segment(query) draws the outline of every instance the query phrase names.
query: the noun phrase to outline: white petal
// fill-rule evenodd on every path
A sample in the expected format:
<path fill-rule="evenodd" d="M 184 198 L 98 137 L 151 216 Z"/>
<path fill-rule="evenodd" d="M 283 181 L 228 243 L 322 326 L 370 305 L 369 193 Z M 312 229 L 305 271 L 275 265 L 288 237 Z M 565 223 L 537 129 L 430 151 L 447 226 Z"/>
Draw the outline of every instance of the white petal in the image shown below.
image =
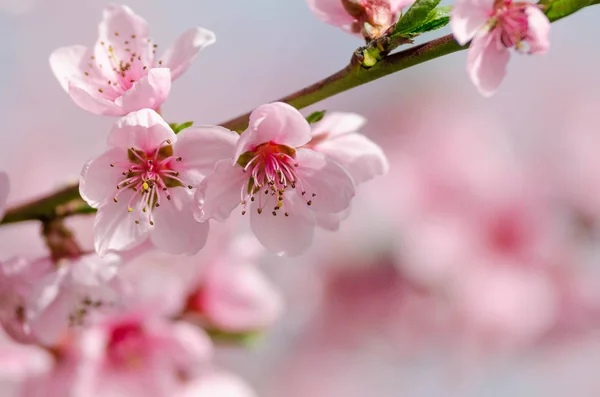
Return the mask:
<path fill-rule="evenodd" d="M 326 113 L 325 117 L 319 122 L 312 125 L 312 131 L 313 139 L 317 138 L 320 135 L 326 135 L 329 137 L 358 132 L 363 127 L 367 120 L 363 116 L 353 113 L 333 112 L 331 113 Z"/>
<path fill-rule="evenodd" d="M 490 32 L 480 31 L 473 40 L 467 54 L 467 70 L 472 81 L 482 95 L 488 97 L 494 94 L 506 75 L 506 69 L 510 56 L 508 49 L 501 44 L 497 36 L 497 32 Z"/>
<path fill-rule="evenodd" d="M 187 31 L 180 36 L 166 51 L 161 57 L 163 66 L 171 69 L 172 79 L 174 80 L 181 76 L 189 67 L 192 62 L 202 49 L 214 43 L 216 39 L 215 34 L 211 31 L 201 28 L 195 28 Z"/>
<path fill-rule="evenodd" d="M 311 202 L 310 208 L 317 212 L 323 212 L 334 213 L 339 212 L 347 208 L 355 194 L 355 185 L 350 175 L 339 164 L 326 158 L 326 156 L 311 149 L 299 149 L 296 154 L 296 160 L 299 165 L 296 170 L 303 186 L 297 185 L 296 190 L 299 194 L 299 188 L 303 189 L 306 193 L 302 197 L 305 202 Z"/>
<path fill-rule="evenodd" d="M 250 208 L 251 216 L 251 227 L 254 233 L 261 244 L 270 251 L 280 255 L 295 256 L 302 254 L 308 249 L 312 242 L 314 233 L 315 224 L 312 212 L 308 209 L 306 203 L 300 199 L 294 192 L 284 194 L 283 205 L 281 209 L 277 211 L 277 215 L 272 214 L 275 204 L 270 195 L 265 195 L 266 199 L 262 203 L 262 213 L 258 213 L 259 204 L 256 200 Z M 287 211 L 288 216 L 284 216 Z"/>
<path fill-rule="evenodd" d="M 200 221 L 205 221 L 209 219 L 214 219 L 218 221 L 223 221 L 227 219 L 232 211 L 242 202 L 242 190 L 243 186 L 247 186 L 248 176 L 239 165 L 231 165 L 231 160 L 223 160 L 218 162 L 213 173 L 206 177 L 199 185 L 196 192 L 196 199 L 200 209 L 196 213 L 196 219 Z"/>
<path fill-rule="evenodd" d="M 142 109 L 158 109 L 163 102 L 167 99 L 171 88 L 171 76 L 169 68 L 153 68 L 149 70 L 148 75 L 143 77 L 138 81 L 120 97 L 115 100 L 115 104 L 123 108 L 126 113 L 133 112 Z"/>
<path fill-rule="evenodd" d="M 151 228 L 150 232 L 150 236 L 154 246 L 163 251 L 173 254 L 186 254 L 191 255 L 195 254 L 203 248 L 207 240 L 209 228 L 208 222 L 199 222 L 195 220 L 192 206 L 194 203 L 192 193 L 184 190 L 188 188 L 179 187 L 172 189 L 172 200 L 163 201 L 159 207 L 153 209 L 152 214 L 154 224 Z"/>
<path fill-rule="evenodd" d="M 97 208 L 108 200 L 113 200 L 117 191 L 117 184 L 123 177 L 122 173 L 128 168 L 117 163 L 127 161 L 127 153 L 122 149 L 116 148 L 106 152 L 102 155 L 86 163 L 82 171 L 80 178 L 79 190 L 82 197 L 92 208 Z M 115 165 L 112 168 L 111 164 Z"/>

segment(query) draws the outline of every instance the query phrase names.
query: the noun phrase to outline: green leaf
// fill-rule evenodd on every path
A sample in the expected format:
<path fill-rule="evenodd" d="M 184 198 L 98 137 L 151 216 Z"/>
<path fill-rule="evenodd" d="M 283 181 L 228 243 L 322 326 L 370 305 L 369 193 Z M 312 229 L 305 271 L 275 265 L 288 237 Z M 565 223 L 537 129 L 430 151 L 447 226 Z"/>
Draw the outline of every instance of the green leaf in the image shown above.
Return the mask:
<path fill-rule="evenodd" d="M 598 1 L 592 0 L 542 0 L 539 4 L 546 7 L 544 10 L 547 17 L 552 22 L 567 16 L 587 6 L 598 4 Z"/>
<path fill-rule="evenodd" d="M 327 111 L 325 110 L 321 110 L 323 111 L 317 111 L 312 113 L 308 116 L 306 118 L 307 122 L 310 124 L 316 123 L 322 120 L 324 117 Z"/>
<path fill-rule="evenodd" d="M 218 343 L 240 345 L 247 347 L 251 347 L 254 346 L 260 342 L 264 335 L 261 331 L 240 332 L 234 333 L 216 329 L 212 328 L 204 329 L 214 342 Z"/>
<path fill-rule="evenodd" d="M 192 126 L 193 125 L 193 121 L 189 121 L 181 124 L 174 123 L 170 123 L 169 125 L 174 132 L 176 134 L 177 134 L 183 130 Z"/>
<path fill-rule="evenodd" d="M 402 17 L 395 26 L 393 33 L 393 35 L 399 35 L 410 34 L 420 27 L 427 21 L 430 14 L 437 6 L 441 0 L 417 0 Z"/>
<path fill-rule="evenodd" d="M 441 28 L 445 26 L 449 23 L 450 19 L 450 15 L 452 8 L 451 6 L 443 6 L 436 8 L 430 12 L 423 24 L 416 28 L 412 33 L 419 33 L 419 34 L 432 31 Z"/>

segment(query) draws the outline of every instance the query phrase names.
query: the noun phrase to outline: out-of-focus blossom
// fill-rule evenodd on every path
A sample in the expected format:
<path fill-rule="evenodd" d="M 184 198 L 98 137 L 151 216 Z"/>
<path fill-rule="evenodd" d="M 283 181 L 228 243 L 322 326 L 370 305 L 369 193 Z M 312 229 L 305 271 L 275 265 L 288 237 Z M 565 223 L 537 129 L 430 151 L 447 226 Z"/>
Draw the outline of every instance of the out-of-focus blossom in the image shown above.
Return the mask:
<path fill-rule="evenodd" d="M 211 326 L 219 330 L 234 333 L 261 330 L 270 326 L 281 314 L 283 303 L 280 294 L 255 265 L 259 253 L 253 246 L 258 245 L 255 241 L 240 236 L 230 248 L 220 250 L 210 261 L 200 275 L 199 286 L 196 292 L 191 295 L 188 309 L 203 315 Z"/>
<path fill-rule="evenodd" d="M 322 120 L 312 126 L 312 140 L 305 146 L 322 153 L 342 166 L 352 177 L 356 185 L 360 184 L 387 173 L 389 169 L 389 163 L 382 149 L 377 144 L 358 132 L 366 122 L 365 118 L 357 114 L 351 113 L 334 112 L 326 114 Z M 316 219 L 317 224 L 325 229 L 334 231 L 339 229 L 340 222 L 350 214 L 350 208 L 340 213 L 332 214 L 317 214 Z"/>
<path fill-rule="evenodd" d="M 10 188 L 10 182 L 8 176 L 5 172 L 0 172 L 0 220 L 3 218 L 8 197 Z"/>
<path fill-rule="evenodd" d="M 262 244 L 271 251 L 287 255 L 298 255 L 305 251 L 312 242 L 315 225 L 315 214 L 327 214 L 341 212 L 347 208 L 355 194 L 355 187 L 351 177 L 341 166 L 323 154 L 304 147 L 312 138 L 310 125 L 296 109 L 284 103 L 273 103 L 259 107 L 250 116 L 249 128 L 243 132 L 237 144 L 234 159 L 228 159 L 218 162 L 213 173 L 203 180 L 197 189 L 197 198 L 200 206 L 197 215 L 199 222 L 211 219 L 222 221 L 241 203 L 243 208 L 242 213 L 250 212 L 252 230 Z"/>
<path fill-rule="evenodd" d="M 122 259 L 116 255 L 107 255 L 104 259 L 93 254 L 70 260 L 64 259 L 55 264 L 48 258 L 31 261 L 21 258 L 16 258 L 0 264 L 0 283 L 2 287 L 2 303 L 1 318 L 2 324 L 9 335 L 19 342 L 28 343 L 36 342 L 47 345 L 56 345 L 66 336 L 69 328 L 84 324 L 87 317 L 95 311 L 109 307 L 118 303 L 121 293 L 121 286 L 118 279 L 117 271 Z"/>
<path fill-rule="evenodd" d="M 361 35 L 369 39 L 374 39 L 380 37 L 392 25 L 396 22 L 401 9 L 412 4 L 415 0 L 307 0 L 311 10 L 318 18 L 324 22 L 340 28 L 347 32 L 354 34 Z"/>
<path fill-rule="evenodd" d="M 256 395 L 248 385 L 239 378 L 233 375 L 217 370 L 213 370 L 203 374 L 187 383 L 179 394 L 176 394 L 177 397 L 254 397 Z"/>
<path fill-rule="evenodd" d="M 183 74 L 201 50 L 215 41 L 215 34 L 205 29 L 197 28 L 186 31 L 159 59 L 156 55 L 157 45 L 149 39 L 147 22 L 126 6 L 110 5 L 104 11 L 104 18 L 99 27 L 99 38 L 93 50 L 81 45 L 61 48 L 53 52 L 50 58 L 50 64 L 54 73 L 61 85 L 69 94 L 76 104 L 88 111 L 97 114 L 119 116 L 145 108 L 158 109 L 168 96 L 171 86 L 171 82 Z"/>
<path fill-rule="evenodd" d="M 95 247 L 99 254 L 103 255 L 112 250 L 125 250 L 138 246 L 148 238 L 155 247 L 166 252 L 176 254 L 195 254 L 205 245 L 209 224 L 196 222 L 193 215 L 194 189 L 203 177 L 212 171 L 215 163 L 220 159 L 231 157 L 237 134 L 219 127 L 197 127 L 189 128 L 176 135 L 165 121 L 153 110 L 144 109 L 128 115 L 118 121 L 108 137 L 109 151 L 87 163 L 82 172 L 80 183 L 80 193 L 89 205 L 98 209 L 94 226 Z"/>
<path fill-rule="evenodd" d="M 160 316 L 161 311 L 148 306 L 111 319 L 88 330 L 81 336 L 82 372 L 77 389 L 81 396 L 98 397 L 134 396 L 169 397 L 182 388 L 186 380 L 194 378 L 209 361 L 212 356 L 212 345 L 209 338 L 199 328 L 183 322 L 174 322 Z"/>
<path fill-rule="evenodd" d="M 504 78 L 508 61 L 510 57 L 509 48 L 513 48 L 531 54 L 545 54 L 549 47 L 549 37 L 550 23 L 548 19 L 538 6 L 527 2 L 516 2 L 512 0 L 457 0 L 452 11 L 451 24 L 453 33 L 457 41 L 463 45 L 472 40 L 467 57 L 467 69 L 471 79 L 483 96 L 491 96 L 499 86 Z"/>

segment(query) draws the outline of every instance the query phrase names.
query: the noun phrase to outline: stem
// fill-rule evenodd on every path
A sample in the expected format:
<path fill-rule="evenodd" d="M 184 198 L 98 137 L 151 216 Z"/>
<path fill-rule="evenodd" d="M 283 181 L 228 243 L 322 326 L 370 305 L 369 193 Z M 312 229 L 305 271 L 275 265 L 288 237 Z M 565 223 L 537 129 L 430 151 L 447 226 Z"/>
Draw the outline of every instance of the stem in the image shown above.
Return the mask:
<path fill-rule="evenodd" d="M 431 41 L 394 54 L 385 56 L 369 68 L 364 67 L 361 62 L 363 48 L 357 50 L 353 56 L 349 65 L 336 73 L 312 85 L 279 100 L 300 109 L 340 93 L 410 67 L 468 48 L 468 44 L 460 47 L 451 34 Z M 64 206 L 79 198 L 78 186 L 74 184 L 43 198 L 8 209 L 0 225 L 30 220 L 46 220 L 61 216 L 90 213 L 95 211 L 86 205 L 70 206 Z M 553 22 L 572 14 L 585 7 L 599 4 L 600 0 L 543 0 L 539 3 L 545 7 L 545 11 L 550 21 Z M 226 128 L 239 132 L 243 131 L 247 126 L 250 112 L 221 124 Z"/>

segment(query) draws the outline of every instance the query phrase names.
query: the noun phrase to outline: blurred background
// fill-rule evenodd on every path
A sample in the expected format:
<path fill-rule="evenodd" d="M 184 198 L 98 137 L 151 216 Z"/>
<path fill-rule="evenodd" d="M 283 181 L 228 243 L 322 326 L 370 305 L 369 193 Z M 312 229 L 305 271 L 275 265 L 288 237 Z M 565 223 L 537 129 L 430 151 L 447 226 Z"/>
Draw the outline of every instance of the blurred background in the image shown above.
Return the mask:
<path fill-rule="evenodd" d="M 600 83 L 598 42 L 600 9 L 594 6 L 552 25 L 550 53 L 539 57 L 513 55 L 505 83 L 492 99 L 481 98 L 465 73 L 465 51 L 444 57 L 341 94 L 305 110 L 356 111 L 370 120 L 362 132 L 383 147 L 391 162 L 390 174 L 361 186 L 351 215 L 336 234 L 320 230 L 309 253 L 295 259 L 261 256 L 259 265 L 283 297 L 285 309 L 275 325 L 249 347 L 221 347 L 217 361 L 244 377 L 262 397 L 462 396 L 600 396 L 600 216 L 600 128 Z M 169 123 L 194 120 L 196 124 L 217 124 L 320 80 L 345 66 L 360 40 L 314 18 L 304 0 L 209 1 L 205 0 L 130 0 L 126 4 L 148 21 L 152 37 L 164 48 L 189 27 L 200 26 L 216 31 L 217 43 L 204 51 L 185 75 L 175 83 L 162 112 Z M 84 161 L 104 151 L 106 135 L 115 120 L 89 114 L 75 105 L 60 87 L 49 68 L 48 57 L 55 48 L 75 44 L 93 45 L 105 0 L 0 0 L 0 34 L 4 41 L 0 53 L 0 116 L 1 124 L 0 167 L 12 177 L 11 204 L 76 181 Z M 0 230 L 0 260 L 19 254 L 43 255 L 45 250 L 36 224 L 21 224 Z M 90 243 L 90 218 L 73 219 L 82 240 Z M 180 267 L 206 260 L 207 253 L 169 265 Z M 450 32 L 445 29 L 419 38 L 418 43 Z M 243 229 L 247 224 L 233 220 L 226 228 Z"/>

